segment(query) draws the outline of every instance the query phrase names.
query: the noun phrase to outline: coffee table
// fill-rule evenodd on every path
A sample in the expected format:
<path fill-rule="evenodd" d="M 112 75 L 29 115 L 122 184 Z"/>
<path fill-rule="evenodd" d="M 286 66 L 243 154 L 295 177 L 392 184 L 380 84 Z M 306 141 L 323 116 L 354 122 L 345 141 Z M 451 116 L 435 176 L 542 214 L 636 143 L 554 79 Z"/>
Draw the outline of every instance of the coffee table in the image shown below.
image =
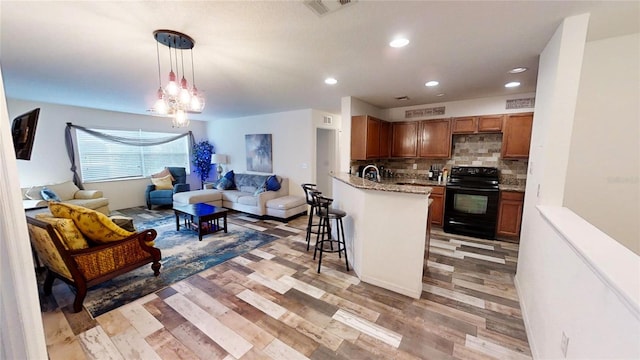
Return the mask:
<path fill-rule="evenodd" d="M 183 215 L 184 221 L 184 226 L 190 229 L 196 230 L 200 241 L 202 241 L 202 236 L 223 230 L 227 234 L 227 216 L 228 210 L 220 207 L 218 207 L 203 203 L 194 204 L 174 205 L 173 208 L 176 218 L 176 230 L 180 231 L 180 215 Z M 223 219 L 223 226 L 220 226 L 220 219 Z"/>

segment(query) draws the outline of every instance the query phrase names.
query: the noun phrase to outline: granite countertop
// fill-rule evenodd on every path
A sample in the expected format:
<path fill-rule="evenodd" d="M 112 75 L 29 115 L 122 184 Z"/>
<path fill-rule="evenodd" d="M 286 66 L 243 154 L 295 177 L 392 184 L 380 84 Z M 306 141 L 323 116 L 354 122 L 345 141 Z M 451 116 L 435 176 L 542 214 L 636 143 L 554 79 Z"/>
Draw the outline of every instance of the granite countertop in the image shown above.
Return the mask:
<path fill-rule="evenodd" d="M 525 191 L 525 186 L 523 185 L 514 185 L 500 184 L 498 188 L 502 191 L 526 192 Z"/>
<path fill-rule="evenodd" d="M 427 183 L 429 181 L 401 179 L 384 179 L 379 183 L 368 180 L 352 175 L 344 173 L 330 175 L 337 180 L 359 189 L 375 190 L 404 193 L 421 194 L 427 195 L 431 193 L 431 184 Z M 416 184 L 417 185 L 404 185 L 411 183 Z M 398 185 L 397 183 L 405 183 L 402 185 Z"/>

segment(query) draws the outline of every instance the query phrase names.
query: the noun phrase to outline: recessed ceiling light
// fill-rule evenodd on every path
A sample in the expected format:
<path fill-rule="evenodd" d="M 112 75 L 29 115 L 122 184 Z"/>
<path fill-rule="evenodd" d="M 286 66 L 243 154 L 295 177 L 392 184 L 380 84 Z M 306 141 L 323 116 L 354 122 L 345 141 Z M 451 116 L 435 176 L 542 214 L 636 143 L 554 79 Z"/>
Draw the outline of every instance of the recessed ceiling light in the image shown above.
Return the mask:
<path fill-rule="evenodd" d="M 436 86 L 440 83 L 438 81 L 432 80 L 427 82 L 426 81 L 425 86 L 430 87 Z"/>
<path fill-rule="evenodd" d="M 504 86 L 508 88 L 516 87 L 520 86 L 520 82 L 517 82 L 513 81 L 515 82 L 510 82 L 505 84 Z"/>
<path fill-rule="evenodd" d="M 390 46 L 396 48 L 404 47 L 405 46 L 409 44 L 409 40 L 405 38 L 397 38 L 389 43 Z"/>
<path fill-rule="evenodd" d="M 509 69 L 509 73 L 513 73 L 513 74 L 517 73 L 521 73 L 526 71 L 529 69 L 526 67 L 517 67 L 510 70 Z"/>
<path fill-rule="evenodd" d="M 437 97 L 441 97 L 445 95 L 444 93 L 440 93 L 436 95 Z"/>
<path fill-rule="evenodd" d="M 327 78 L 326 78 L 324 82 L 329 85 L 333 85 L 337 84 L 338 81 L 334 78 L 331 77 Z"/>
<path fill-rule="evenodd" d="M 407 96 L 398 96 L 394 98 L 397 100 L 400 101 L 407 101 L 411 99 Z"/>

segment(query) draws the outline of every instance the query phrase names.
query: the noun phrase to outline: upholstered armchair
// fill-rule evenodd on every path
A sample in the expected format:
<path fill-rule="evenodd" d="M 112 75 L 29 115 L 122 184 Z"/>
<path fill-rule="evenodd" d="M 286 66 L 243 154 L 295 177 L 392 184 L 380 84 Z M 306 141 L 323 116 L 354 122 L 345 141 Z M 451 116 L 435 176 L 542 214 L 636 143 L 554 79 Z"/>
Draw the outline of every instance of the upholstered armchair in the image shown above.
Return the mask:
<path fill-rule="evenodd" d="M 173 205 L 173 194 L 181 192 L 190 191 L 190 186 L 186 181 L 186 170 L 182 167 L 167 167 L 164 172 L 168 172 L 173 180 L 165 185 L 161 185 L 163 177 L 155 178 L 152 175 L 152 182 L 154 181 L 159 185 L 151 184 L 147 186 L 145 193 L 147 208 L 150 209 L 152 205 Z"/>

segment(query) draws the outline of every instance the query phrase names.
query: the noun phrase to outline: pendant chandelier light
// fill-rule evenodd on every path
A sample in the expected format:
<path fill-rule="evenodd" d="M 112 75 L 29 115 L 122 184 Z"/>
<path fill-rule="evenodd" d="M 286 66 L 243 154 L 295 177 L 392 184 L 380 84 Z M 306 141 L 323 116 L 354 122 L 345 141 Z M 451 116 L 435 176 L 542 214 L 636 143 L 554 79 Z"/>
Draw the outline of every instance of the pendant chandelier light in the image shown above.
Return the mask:
<path fill-rule="evenodd" d="M 193 48 L 195 44 L 194 40 L 190 37 L 182 33 L 170 30 L 157 30 L 152 33 L 156 39 L 159 88 L 157 91 L 157 99 L 153 109 L 155 113 L 172 117 L 172 123 L 173 127 L 185 127 L 189 125 L 189 120 L 186 113 L 200 113 L 204 108 L 205 102 L 204 98 L 195 85 L 195 73 L 193 65 Z M 163 88 L 160 61 L 159 44 L 163 44 L 169 48 L 169 63 L 170 70 L 167 85 Z M 191 64 L 192 85 L 189 89 L 185 75 L 183 50 L 190 50 Z"/>

